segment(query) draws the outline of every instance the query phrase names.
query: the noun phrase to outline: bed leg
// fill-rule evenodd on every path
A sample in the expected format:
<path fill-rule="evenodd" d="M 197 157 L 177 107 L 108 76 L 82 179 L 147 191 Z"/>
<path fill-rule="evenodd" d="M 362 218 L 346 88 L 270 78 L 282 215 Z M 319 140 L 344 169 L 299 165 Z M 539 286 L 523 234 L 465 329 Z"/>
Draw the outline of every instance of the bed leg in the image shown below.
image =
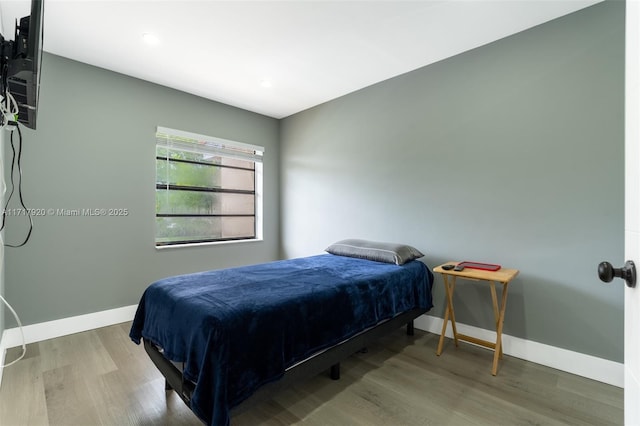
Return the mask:
<path fill-rule="evenodd" d="M 413 336 L 414 334 L 414 322 L 413 320 L 407 323 L 407 328 L 406 332 L 408 336 Z"/>
<path fill-rule="evenodd" d="M 169 384 L 168 380 L 165 380 L 165 391 L 172 391 L 173 389 L 171 385 Z"/>
<path fill-rule="evenodd" d="M 340 378 L 340 363 L 339 363 L 332 365 L 330 371 L 330 376 L 332 380 L 339 380 Z"/>

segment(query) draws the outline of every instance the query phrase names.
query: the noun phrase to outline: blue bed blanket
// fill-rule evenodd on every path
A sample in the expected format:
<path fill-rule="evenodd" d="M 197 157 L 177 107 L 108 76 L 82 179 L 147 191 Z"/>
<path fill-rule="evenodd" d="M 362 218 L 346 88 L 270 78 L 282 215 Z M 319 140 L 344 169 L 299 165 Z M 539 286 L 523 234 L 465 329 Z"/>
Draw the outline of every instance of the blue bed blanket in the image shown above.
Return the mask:
<path fill-rule="evenodd" d="M 196 384 L 190 407 L 206 424 L 226 426 L 229 422 L 229 410 L 247 398 L 262 385 L 282 377 L 286 368 L 321 350 L 332 346 L 366 329 L 406 311 L 418 308 L 426 311 L 432 307 L 431 288 L 434 279 L 431 271 L 420 261 L 411 261 L 402 266 L 328 254 L 172 277 L 155 282 L 146 289 L 140 301 L 130 333 L 131 340 L 139 344 L 142 337 L 163 348 L 165 357 L 173 361 L 185 363 L 184 376 Z"/>

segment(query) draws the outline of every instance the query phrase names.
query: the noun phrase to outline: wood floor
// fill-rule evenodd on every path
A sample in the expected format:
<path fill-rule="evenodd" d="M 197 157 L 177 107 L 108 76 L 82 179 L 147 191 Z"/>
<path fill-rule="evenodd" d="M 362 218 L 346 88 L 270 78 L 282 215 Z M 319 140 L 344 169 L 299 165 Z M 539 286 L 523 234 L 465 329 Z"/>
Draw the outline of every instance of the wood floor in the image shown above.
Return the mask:
<path fill-rule="evenodd" d="M 232 426 L 257 425 L 600 425 L 623 425 L 623 393 L 621 389 L 506 356 L 496 377 L 490 375 L 492 352 L 462 343 L 457 350 L 449 340 L 441 357 L 435 355 L 438 336 L 417 330 L 415 336 L 409 337 L 401 328 L 362 353 L 356 354 L 342 364 L 342 380 L 332 382 L 326 373 L 275 395 L 272 399 L 232 417 Z M 117 325 L 28 345 L 26 358 L 5 370 L 0 393 L 0 425 L 201 425 L 199 421 L 174 393 L 165 393 L 163 379 L 140 346 L 133 344 L 128 337 L 129 323 Z M 19 347 L 8 351 L 7 363 L 19 355 Z"/>

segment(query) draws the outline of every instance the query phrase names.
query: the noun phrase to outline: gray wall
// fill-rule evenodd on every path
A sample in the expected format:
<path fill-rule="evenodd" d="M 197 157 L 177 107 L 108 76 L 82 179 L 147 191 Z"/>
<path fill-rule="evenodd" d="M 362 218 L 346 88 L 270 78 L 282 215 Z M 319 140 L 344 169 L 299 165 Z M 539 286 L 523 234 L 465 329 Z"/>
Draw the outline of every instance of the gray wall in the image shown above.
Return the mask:
<path fill-rule="evenodd" d="M 125 217 L 35 217 L 32 238 L 25 247 L 6 250 L 6 294 L 25 325 L 135 304 L 148 284 L 157 279 L 170 275 L 275 260 L 279 251 L 279 156 L 278 149 L 279 121 L 49 54 L 44 55 L 37 131 L 24 130 L 23 177 L 24 198 L 28 207 L 48 209 L 127 208 L 130 213 Z M 237 243 L 203 247 L 156 250 L 154 246 L 155 205 L 155 131 L 158 125 L 265 146 L 264 183 L 264 241 Z M 28 226 L 25 220 L 8 221 L 6 237 L 11 243 L 21 240 Z M 13 326 L 13 320 L 7 317 L 6 326 Z"/>
<path fill-rule="evenodd" d="M 521 273 L 511 286 L 504 333 L 514 336 L 616 361 L 623 361 L 623 281 L 606 286 L 596 278 L 596 265 L 605 258 L 617 265 L 623 264 L 623 212 L 624 2 L 605 2 L 499 41 L 353 93 L 285 119 L 281 128 L 282 206 L 282 250 L 285 258 L 319 253 L 334 240 L 351 237 L 411 243 L 427 254 L 424 260 L 431 267 L 448 260 L 478 260 L 520 269 Z M 488 287 L 461 281 L 457 287 L 456 320 L 487 329 L 494 329 Z M 436 306 L 430 314 L 442 317 L 444 295 L 439 277 L 434 292 Z"/>

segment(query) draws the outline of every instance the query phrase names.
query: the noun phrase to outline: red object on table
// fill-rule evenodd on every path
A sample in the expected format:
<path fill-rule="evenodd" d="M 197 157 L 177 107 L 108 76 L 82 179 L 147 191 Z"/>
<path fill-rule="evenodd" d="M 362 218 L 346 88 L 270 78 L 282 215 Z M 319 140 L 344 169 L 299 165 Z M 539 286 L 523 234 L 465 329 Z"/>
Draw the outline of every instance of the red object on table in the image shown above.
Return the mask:
<path fill-rule="evenodd" d="M 485 270 L 492 271 L 496 271 L 500 269 L 501 269 L 501 265 L 469 261 L 464 261 L 458 264 L 467 268 Z"/>

